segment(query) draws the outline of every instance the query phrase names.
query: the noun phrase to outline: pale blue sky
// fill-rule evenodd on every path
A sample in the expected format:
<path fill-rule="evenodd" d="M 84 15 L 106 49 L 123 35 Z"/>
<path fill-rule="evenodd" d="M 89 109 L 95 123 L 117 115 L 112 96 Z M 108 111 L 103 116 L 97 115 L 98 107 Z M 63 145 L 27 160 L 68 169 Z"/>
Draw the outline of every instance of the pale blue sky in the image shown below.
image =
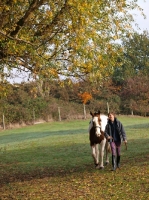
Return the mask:
<path fill-rule="evenodd" d="M 144 30 L 148 30 L 149 32 L 149 0 L 143 1 L 145 0 L 138 0 L 138 5 L 142 8 L 145 15 L 146 15 L 146 19 L 143 18 L 143 16 L 141 16 L 140 11 L 139 13 L 136 9 L 134 12 L 136 16 L 134 17 L 136 22 L 139 26 L 141 30 L 138 32 L 142 32 Z"/>

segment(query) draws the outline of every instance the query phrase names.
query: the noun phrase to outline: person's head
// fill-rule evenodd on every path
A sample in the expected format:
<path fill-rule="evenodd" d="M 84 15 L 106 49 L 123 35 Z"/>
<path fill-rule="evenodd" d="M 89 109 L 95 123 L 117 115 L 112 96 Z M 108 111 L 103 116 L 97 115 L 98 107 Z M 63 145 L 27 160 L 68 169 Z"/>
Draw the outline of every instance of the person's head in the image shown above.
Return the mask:
<path fill-rule="evenodd" d="M 113 122 L 114 122 L 115 116 L 116 115 L 112 112 L 109 112 L 108 115 L 109 120 Z"/>

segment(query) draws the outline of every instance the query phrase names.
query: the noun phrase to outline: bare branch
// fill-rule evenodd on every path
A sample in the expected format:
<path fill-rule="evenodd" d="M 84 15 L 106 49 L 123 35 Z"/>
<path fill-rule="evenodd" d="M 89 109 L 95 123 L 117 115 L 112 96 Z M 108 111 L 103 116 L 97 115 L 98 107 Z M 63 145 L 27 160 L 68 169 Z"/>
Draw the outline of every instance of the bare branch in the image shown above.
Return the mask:
<path fill-rule="evenodd" d="M 10 38 L 8 39 L 19 41 L 17 42 L 22 42 L 28 44 L 32 46 L 36 46 L 36 45 L 30 42 L 17 38 L 12 37 L 6 34 L 0 30 L 0 34 L 4 36 L 6 38 Z"/>

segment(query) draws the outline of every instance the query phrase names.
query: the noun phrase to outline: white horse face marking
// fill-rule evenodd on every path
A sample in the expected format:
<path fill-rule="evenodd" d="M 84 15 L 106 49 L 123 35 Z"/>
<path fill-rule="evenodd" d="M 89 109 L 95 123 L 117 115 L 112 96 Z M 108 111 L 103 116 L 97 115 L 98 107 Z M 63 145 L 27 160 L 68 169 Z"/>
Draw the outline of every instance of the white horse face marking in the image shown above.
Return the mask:
<path fill-rule="evenodd" d="M 93 122 L 96 129 L 96 135 L 98 138 L 101 134 L 101 125 L 99 123 L 98 116 L 94 116 L 93 118 Z"/>

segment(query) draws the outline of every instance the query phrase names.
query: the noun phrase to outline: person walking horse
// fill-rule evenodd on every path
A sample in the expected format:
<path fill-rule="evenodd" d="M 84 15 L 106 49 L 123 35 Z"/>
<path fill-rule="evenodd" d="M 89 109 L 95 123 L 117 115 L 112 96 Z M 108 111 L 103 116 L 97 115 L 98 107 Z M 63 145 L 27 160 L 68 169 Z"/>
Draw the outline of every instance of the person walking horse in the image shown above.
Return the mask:
<path fill-rule="evenodd" d="M 125 131 L 123 126 L 121 122 L 116 118 L 114 113 L 112 112 L 111 111 L 108 115 L 108 122 L 105 129 L 105 133 L 104 133 L 106 138 L 107 138 L 110 143 L 112 155 L 112 171 L 114 171 L 117 169 L 115 168 L 120 168 L 120 163 L 121 147 L 121 142 L 124 141 L 125 145 L 127 144 L 127 140 Z"/>

